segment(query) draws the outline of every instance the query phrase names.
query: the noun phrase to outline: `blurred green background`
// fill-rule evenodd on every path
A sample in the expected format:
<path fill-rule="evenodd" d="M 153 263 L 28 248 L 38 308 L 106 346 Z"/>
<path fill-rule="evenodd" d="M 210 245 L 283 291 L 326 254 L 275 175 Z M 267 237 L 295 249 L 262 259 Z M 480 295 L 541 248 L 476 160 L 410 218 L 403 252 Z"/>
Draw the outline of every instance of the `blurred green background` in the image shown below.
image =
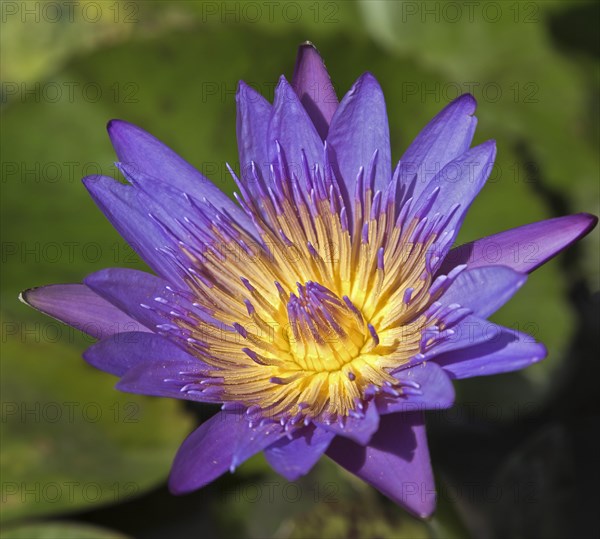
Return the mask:
<path fill-rule="evenodd" d="M 86 274 L 109 266 L 144 267 L 95 206 L 78 180 L 89 173 L 115 174 L 113 153 L 104 128 L 110 118 L 128 119 L 159 137 L 229 193 L 234 190 L 223 165 L 237 162 L 235 134 L 235 87 L 242 78 L 271 99 L 278 75 L 291 77 L 297 45 L 307 39 L 318 45 L 340 97 L 363 71 L 372 71 L 382 85 L 388 106 L 394 160 L 435 113 L 460 93 L 471 91 L 479 101 L 477 143 L 493 137 L 498 143 L 498 161 L 491 179 L 473 206 L 459 239 L 464 241 L 532 221 L 582 211 L 599 214 L 598 3 L 588 2 L 414 2 L 408 1 L 316 2 L 79 1 L 71 2 L 1 2 L 2 316 L 1 535 L 7 538 L 370 537 L 598 537 L 598 367 L 599 230 L 540 270 L 494 320 L 531 333 L 549 346 L 549 359 L 523 372 L 459 382 L 457 407 L 428 417 L 432 456 L 439 492 L 439 510 L 430 522 L 419 522 L 324 459 L 309 476 L 291 485 L 271 472 L 260 456 L 198 493 L 182 498 L 171 497 L 164 486 L 172 457 L 185 435 L 214 409 L 120 393 L 113 389 L 114 379 L 85 365 L 79 355 L 92 340 L 27 308 L 15 299 L 21 290 L 43 284 L 80 281 Z"/>

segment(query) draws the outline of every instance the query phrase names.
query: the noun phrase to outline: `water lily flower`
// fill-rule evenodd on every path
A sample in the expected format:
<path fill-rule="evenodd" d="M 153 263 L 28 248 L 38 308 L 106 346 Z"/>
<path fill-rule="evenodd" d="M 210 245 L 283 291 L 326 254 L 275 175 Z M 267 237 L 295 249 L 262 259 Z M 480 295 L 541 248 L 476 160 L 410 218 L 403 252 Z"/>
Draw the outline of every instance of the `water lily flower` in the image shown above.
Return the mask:
<path fill-rule="evenodd" d="M 110 121 L 108 131 L 127 185 L 105 176 L 89 176 L 82 181 L 101 210 L 156 274 L 112 267 L 87 276 L 82 284 L 52 285 L 28 290 L 21 295 L 25 303 L 100 339 L 83 354 L 89 364 L 120 377 L 118 390 L 223 405 L 220 411 L 186 438 L 175 458 L 170 479 L 171 491 L 180 494 L 200 488 L 262 450 L 274 470 L 291 481 L 306 474 L 324 454 L 414 514 L 426 518 L 435 509 L 435 490 L 425 431 L 424 410 L 451 407 L 455 397 L 452 380 L 518 370 L 546 357 L 546 348 L 529 336 L 486 320 L 524 284 L 528 273 L 591 230 L 598 219 L 583 213 L 526 225 L 452 248 L 467 210 L 491 173 L 496 151 L 494 140 L 470 147 L 476 126 L 474 97 L 464 94 L 444 108 L 413 141 L 396 167 L 392 169 L 388 123 L 382 88 L 370 73 L 363 74 L 339 103 L 321 59 L 313 45 L 301 45 L 291 85 L 283 76 L 276 87 L 273 105 L 241 81 L 236 98 L 240 173 L 231 172 L 239 190 L 234 202 L 179 156 L 143 130 L 122 120 Z M 535 256 L 515 259 L 514 244 L 535 244 Z"/>

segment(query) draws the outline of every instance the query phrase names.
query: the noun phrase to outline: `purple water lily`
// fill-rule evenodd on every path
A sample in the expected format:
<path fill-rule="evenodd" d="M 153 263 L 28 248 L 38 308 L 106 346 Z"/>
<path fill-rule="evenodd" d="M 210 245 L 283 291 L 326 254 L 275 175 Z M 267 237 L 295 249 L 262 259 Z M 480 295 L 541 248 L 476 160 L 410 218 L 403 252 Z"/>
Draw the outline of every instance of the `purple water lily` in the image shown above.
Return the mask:
<path fill-rule="evenodd" d="M 314 46 L 301 45 L 291 86 L 282 76 L 272 105 L 242 81 L 237 94 L 237 131 L 241 175 L 231 172 L 240 191 L 233 202 L 184 160 L 140 128 L 123 121 L 112 121 L 107 128 L 128 185 L 100 175 L 82 180 L 101 210 L 157 275 L 117 267 L 90 274 L 82 284 L 53 285 L 28 290 L 21 296 L 26 303 L 100 339 L 83 354 L 87 363 L 120 377 L 117 388 L 129 392 L 222 404 L 222 410 L 195 430 L 183 443 L 173 464 L 169 487 L 176 494 L 198 489 L 262 450 L 272 468 L 290 481 L 308 473 L 323 453 L 414 514 L 426 517 L 435 509 L 435 491 L 426 438 L 423 410 L 451 407 L 455 398 L 451 379 L 514 371 L 545 358 L 546 349 L 527 335 L 485 320 L 523 285 L 528 273 L 594 228 L 597 218 L 583 213 L 522 226 L 451 249 L 466 212 L 491 172 L 496 150 L 493 140 L 470 148 L 476 124 L 474 98 L 467 94 L 450 103 L 426 126 L 392 169 L 388 124 L 382 89 L 370 73 L 363 74 L 338 104 L 326 69 Z M 536 256 L 514 260 L 514 244 L 535 244 Z"/>

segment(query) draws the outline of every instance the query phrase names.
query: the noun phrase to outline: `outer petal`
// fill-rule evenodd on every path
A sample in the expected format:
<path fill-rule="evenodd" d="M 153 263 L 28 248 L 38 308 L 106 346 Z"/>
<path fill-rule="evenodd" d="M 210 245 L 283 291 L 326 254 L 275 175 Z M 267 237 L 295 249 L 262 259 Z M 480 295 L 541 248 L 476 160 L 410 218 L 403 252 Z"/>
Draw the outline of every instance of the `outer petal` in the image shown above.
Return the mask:
<path fill-rule="evenodd" d="M 543 344 L 537 342 L 529 335 L 507 328 L 502 328 L 502 332 L 488 342 L 469 348 L 442 354 L 434 358 L 435 362 L 441 366 L 452 378 L 465 378 L 502 373 L 521 369 L 541 360 L 547 355 L 547 351 Z"/>
<path fill-rule="evenodd" d="M 99 369 L 117 376 L 122 376 L 129 370 L 141 364 L 160 363 L 167 361 L 195 363 L 201 368 L 207 368 L 204 364 L 164 337 L 152 333 L 129 332 L 118 334 L 104 339 L 88 348 L 83 355 L 86 362 Z"/>
<path fill-rule="evenodd" d="M 254 230 L 254 226 L 242 209 L 190 164 L 154 137 L 142 129 L 130 123 L 120 120 L 111 120 L 107 127 L 110 138 L 118 157 L 120 161 L 137 169 L 201 200 L 206 197 L 217 207 L 222 209 L 233 217 L 248 230 Z"/>
<path fill-rule="evenodd" d="M 265 449 L 265 457 L 274 470 L 283 476 L 289 481 L 293 481 L 308 473 L 328 448 L 335 435 L 334 433 L 317 427 L 307 427 L 292 439 L 283 438 Z"/>
<path fill-rule="evenodd" d="M 204 252 L 208 244 L 221 246 L 222 240 L 216 240 L 214 229 L 222 229 L 221 220 L 229 225 L 229 230 L 234 230 L 234 222 L 219 210 L 206 199 L 200 201 L 167 184 L 149 176 L 126 165 L 120 164 L 120 168 L 129 181 L 134 185 L 137 192 L 138 208 L 142 210 L 146 226 L 158 227 L 163 234 L 155 239 L 159 242 L 153 248 L 160 251 L 157 256 L 166 257 L 163 249 L 167 248 L 176 253 L 175 256 L 185 265 L 189 265 L 189 259 L 182 254 L 180 248 L 182 244 L 195 253 Z"/>
<path fill-rule="evenodd" d="M 477 120 L 473 115 L 477 105 L 473 96 L 468 93 L 456 99 L 442 110 L 421 132 L 414 140 L 401 158 L 400 165 L 400 179 L 408 187 L 409 182 L 413 182 L 410 191 L 403 195 L 417 199 L 426 187 L 437 171 L 441 171 L 447 164 L 461 155 L 469 149 L 476 128 Z"/>
<path fill-rule="evenodd" d="M 158 224 L 150 219 L 140 200 L 144 194 L 131 185 L 126 185 L 104 176 L 90 176 L 83 179 L 84 184 L 99 207 L 119 233 L 154 271 L 160 275 L 173 281 L 183 284 L 177 267 L 170 258 L 157 249 L 173 243 L 174 239 L 168 237 Z"/>
<path fill-rule="evenodd" d="M 427 208 L 426 215 L 433 216 L 438 213 L 443 216 L 452 216 L 445 222 L 442 230 L 436 230 L 439 237 L 443 230 L 448 231 L 452 239 L 456 236 L 469 207 L 485 183 L 491 172 L 496 153 L 495 141 L 491 140 L 469 150 L 456 159 L 447 164 L 428 184 L 413 207 L 412 211 L 408 212 L 407 221 Z M 433 244 L 431 251 L 437 251 L 437 244 Z M 433 203 L 428 205 L 431 196 L 435 196 Z M 458 209 L 452 214 L 453 210 L 457 205 Z M 440 191 L 436 197 L 436 191 Z M 446 253 L 440 253 L 441 257 Z"/>
<path fill-rule="evenodd" d="M 139 363 L 128 370 L 122 377 L 115 387 L 124 392 L 146 395 L 172 398 L 202 402 L 222 402 L 222 396 L 217 386 L 212 384 L 202 384 L 203 376 L 206 365 L 192 357 L 185 357 L 178 359 L 168 356 L 162 359 Z"/>
<path fill-rule="evenodd" d="M 485 318 L 493 313 L 508 301 L 521 286 L 526 282 L 527 276 L 504 266 L 490 266 L 463 271 L 438 301 L 447 305 L 455 303 L 470 309 L 477 315 Z"/>
<path fill-rule="evenodd" d="M 241 172 L 242 178 L 249 187 L 250 192 L 254 192 L 252 184 L 252 177 L 249 173 L 253 161 L 259 167 L 265 180 L 269 181 L 269 166 L 270 162 L 267 148 L 268 130 L 272 107 L 270 103 L 256 91 L 241 80 L 236 94 L 237 112 L 236 129 Z"/>
<path fill-rule="evenodd" d="M 380 427 L 368 446 L 364 447 L 343 438 L 335 438 L 326 454 L 336 462 L 374 487 L 410 512 L 420 517 L 429 517 L 435 509 L 435 488 L 427 444 L 423 415 L 419 411 L 409 413 L 393 414 L 382 417 Z"/>
<path fill-rule="evenodd" d="M 112 304 L 129 313 L 132 317 L 153 329 L 158 325 L 166 322 L 166 318 L 162 316 L 155 309 L 142 307 L 143 304 L 149 307 L 160 306 L 153 298 L 162 297 L 162 293 L 168 293 L 167 287 L 168 283 L 159 277 L 137 270 L 121 268 L 107 268 L 91 274 L 85 278 L 86 285 Z"/>
<path fill-rule="evenodd" d="M 169 481 L 169 489 L 175 494 L 183 494 L 199 488 L 205 485 L 273 443 L 285 435 L 282 427 L 276 424 L 270 424 L 251 428 L 243 414 L 226 412 L 222 411 L 205 422 L 184 441 L 175 458 Z"/>
<path fill-rule="evenodd" d="M 123 332 L 129 332 L 133 331 L 146 332 L 150 330 L 100 296 L 83 284 L 67 284 L 63 285 L 52 285 L 26 290 L 20 296 L 20 300 L 36 309 L 99 339 Z"/>
<path fill-rule="evenodd" d="M 376 150 L 377 154 L 374 189 L 384 191 L 391 180 L 391 163 L 389 129 L 385 102 L 382 90 L 376 79 L 369 73 L 365 73 L 355 83 L 349 92 L 344 96 L 331 121 L 327 142 L 331 152 L 332 165 L 341 182 L 345 183 L 348 196 L 353 198 L 356 180 L 360 167 L 367 168 Z"/>
<path fill-rule="evenodd" d="M 503 265 L 508 266 L 518 271 L 528 273 L 537 268 L 564 249 L 590 232 L 597 224 L 598 218 L 589 214 L 581 213 L 533 223 L 512 229 L 465 244 L 454 249 L 449 253 L 440 269 L 443 274 L 457 265 L 466 264 L 471 268 L 493 265 Z"/>
<path fill-rule="evenodd" d="M 379 426 L 379 415 L 377 407 L 368 402 L 362 418 L 347 417 L 343 426 L 337 423 L 327 424 L 318 424 L 321 428 L 352 440 L 362 445 L 366 445 L 377 430 Z"/>
<path fill-rule="evenodd" d="M 323 140 L 327 137 L 329 126 L 334 113 L 338 106 L 338 100 L 325 65 L 315 46 L 310 41 L 299 46 L 292 82 L 292 85 L 302 104 L 308 113 L 319 134 Z"/>
<path fill-rule="evenodd" d="M 394 375 L 404 387 L 399 397 L 382 396 L 377 401 L 377 408 L 381 415 L 400 412 L 420 411 L 430 409 L 435 410 L 449 408 L 454 404 L 455 394 L 453 385 L 449 377 L 439 366 L 432 362 L 427 362 L 400 371 Z"/>
<path fill-rule="evenodd" d="M 199 316 L 203 316 L 202 311 L 196 309 L 182 296 L 174 292 L 167 281 L 153 275 L 132 269 L 114 268 L 108 268 L 94 273 L 85 278 L 85 283 L 91 288 L 108 301 L 117 306 L 148 327 L 155 328 L 170 321 L 169 311 L 176 307 L 184 311 L 192 311 Z"/>
<path fill-rule="evenodd" d="M 499 338 L 504 328 L 487 320 L 474 315 L 468 315 L 460 322 L 451 328 L 453 334 L 446 339 L 432 345 L 424 353 L 425 359 L 429 360 L 442 353 L 468 348 L 491 340 Z"/>
<path fill-rule="evenodd" d="M 268 132 L 268 143 L 269 155 L 271 162 L 276 162 L 278 158 L 277 143 L 283 148 L 288 166 L 291 174 L 295 174 L 300 178 L 304 177 L 303 152 L 311 168 L 315 164 L 323 165 L 324 149 L 322 141 L 307 112 L 300 102 L 297 95 L 286 79 L 282 76 L 275 91 L 275 97 Z"/>

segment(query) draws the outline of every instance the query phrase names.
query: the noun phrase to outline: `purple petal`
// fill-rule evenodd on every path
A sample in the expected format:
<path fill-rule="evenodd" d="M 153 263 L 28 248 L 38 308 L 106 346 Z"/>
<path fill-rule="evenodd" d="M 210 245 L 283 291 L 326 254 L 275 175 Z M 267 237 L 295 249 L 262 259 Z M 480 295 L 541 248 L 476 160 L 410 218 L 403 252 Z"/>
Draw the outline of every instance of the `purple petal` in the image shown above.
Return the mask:
<path fill-rule="evenodd" d="M 432 216 L 438 213 L 444 216 L 450 215 L 455 206 L 459 205 L 458 209 L 446 223 L 443 230 L 451 232 L 452 238 L 456 236 L 469 207 L 485 183 L 492 169 L 496 153 L 495 141 L 491 140 L 469 150 L 456 159 L 447 164 L 428 184 L 423 191 L 412 212 L 409 212 L 407 219 L 410 220 L 426 202 L 436 188 L 440 190 L 427 214 Z M 430 248 L 432 252 L 437 252 L 437 243 Z M 442 230 L 437 230 L 438 237 Z M 444 257 L 445 252 L 439 255 Z"/>
<path fill-rule="evenodd" d="M 274 470 L 283 476 L 289 481 L 293 481 L 308 473 L 328 448 L 335 435 L 334 433 L 317 427 L 311 426 L 303 429 L 291 439 L 283 438 L 264 450 L 266 459 Z"/>
<path fill-rule="evenodd" d="M 447 164 L 457 158 L 469 149 L 476 128 L 477 120 L 473 115 L 477 105 L 474 97 L 469 94 L 465 94 L 456 99 L 442 110 L 421 132 L 413 141 L 400 160 L 400 179 L 405 185 L 416 177 L 413 190 L 405 195 L 416 200 L 426 187 L 437 171 L 441 171 Z"/>
<path fill-rule="evenodd" d="M 163 233 L 157 237 L 155 249 L 167 247 L 178 253 L 178 257 L 185 265 L 189 264 L 189 259 L 181 253 L 181 245 L 200 252 L 208 244 L 222 246 L 222 240 L 216 240 L 213 229 L 222 230 L 219 219 L 227 222 L 233 228 L 233 221 L 206 200 L 200 201 L 163 182 L 149 176 L 126 165 L 120 165 L 121 170 L 137 191 L 138 206 L 144 215 L 145 228 L 158 226 Z M 166 256 L 162 253 L 158 256 Z"/>
<path fill-rule="evenodd" d="M 440 271 L 446 273 L 456 266 L 462 264 L 467 264 L 471 268 L 493 265 L 504 265 L 524 273 L 528 273 L 536 269 L 558 253 L 589 233 L 597 224 L 598 218 L 589 214 L 581 213 L 542 221 L 518 227 L 462 245 L 452 250 L 445 259 Z"/>
<path fill-rule="evenodd" d="M 296 175 L 300 178 L 304 177 L 304 169 L 302 155 L 304 153 L 310 167 L 316 164 L 323 166 L 324 149 L 322 141 L 307 112 L 300 102 L 297 95 L 286 79 L 282 76 L 275 90 L 275 97 L 268 129 L 268 143 L 269 155 L 271 162 L 278 162 L 277 142 L 283 149 L 288 166 L 291 175 Z"/>
<path fill-rule="evenodd" d="M 197 362 L 200 367 L 208 368 L 204 364 L 164 337 L 152 333 L 126 332 L 106 338 L 88 348 L 83 355 L 86 362 L 99 369 L 117 376 L 122 376 L 130 369 L 140 364 L 155 363 L 167 361 L 186 362 Z"/>
<path fill-rule="evenodd" d="M 150 219 L 139 199 L 144 196 L 140 190 L 130 185 L 126 185 L 104 176 L 90 176 L 83 179 L 84 184 L 99 207 L 119 233 L 155 272 L 162 276 L 183 284 L 178 269 L 164 253 L 160 252 L 157 248 L 176 243 L 174 239 L 167 236 L 157 223 Z"/>
<path fill-rule="evenodd" d="M 152 361 L 140 362 L 127 370 L 115 387 L 121 391 L 129 393 L 171 398 L 201 402 L 211 402 L 215 403 L 222 402 L 222 396 L 218 383 L 205 383 L 206 365 L 190 356 L 177 359 L 173 356 Z"/>
<path fill-rule="evenodd" d="M 259 167 L 265 180 L 269 180 L 269 169 L 270 161 L 267 148 L 268 130 L 272 107 L 270 103 L 256 91 L 241 80 L 236 94 L 237 112 L 237 118 L 236 129 L 241 172 L 242 178 L 249 187 L 249 191 L 253 193 L 252 184 L 251 166 L 253 161 Z"/>
<path fill-rule="evenodd" d="M 340 182 L 346 185 L 348 196 L 353 197 L 356 180 L 360 167 L 364 167 L 367 174 L 367 168 L 377 150 L 377 156 L 374 189 L 384 191 L 391 180 L 391 163 L 389 129 L 385 102 L 382 90 L 376 79 L 369 73 L 365 73 L 355 83 L 348 93 L 344 96 L 331 121 L 327 141 L 332 157 L 332 164 Z"/>
<path fill-rule="evenodd" d="M 272 423 L 251 428 L 246 417 L 241 414 L 221 411 L 196 429 L 182 444 L 175 458 L 169 480 L 169 488 L 173 494 L 183 494 L 199 488 L 205 485 L 275 442 L 285 434 L 281 426 Z"/>
<path fill-rule="evenodd" d="M 85 284 L 105 299 L 148 327 L 152 328 L 170 321 L 169 311 L 177 307 L 185 311 L 192 308 L 185 299 L 168 288 L 169 283 L 158 277 L 138 270 L 118 268 L 108 268 L 94 273 L 85 278 Z"/>
<path fill-rule="evenodd" d="M 454 404 L 455 394 L 453 385 L 449 377 L 439 366 L 432 362 L 426 362 L 400 371 L 394 375 L 406 388 L 406 393 L 402 393 L 399 397 L 384 396 L 377 399 L 377 407 L 380 415 L 400 412 L 420 411 L 430 409 L 435 410 L 449 408 Z M 414 384 L 419 385 L 416 389 Z"/>
<path fill-rule="evenodd" d="M 525 274 L 517 272 L 505 266 L 490 266 L 463 271 L 440 298 L 440 302 L 447 305 L 456 303 L 472 310 L 477 316 L 487 317 L 504 305 L 525 282 L 527 278 Z"/>
<path fill-rule="evenodd" d="M 424 354 L 426 360 L 430 360 L 440 354 L 452 351 L 471 347 L 481 343 L 500 338 L 504 328 L 487 320 L 474 315 L 468 315 L 460 322 L 452 327 L 453 334 L 444 340 L 432 345 Z"/>
<path fill-rule="evenodd" d="M 419 412 L 386 415 L 382 417 L 380 427 L 368 446 L 364 447 L 344 438 L 335 437 L 326 454 L 339 464 L 371 485 L 398 504 L 417 516 L 424 518 L 430 516 L 434 511 L 436 498 L 435 487 L 428 450 L 423 414 Z"/>
<path fill-rule="evenodd" d="M 150 330 L 107 301 L 83 284 L 67 284 L 63 285 L 52 285 L 26 290 L 21 294 L 20 299 L 30 306 L 98 339 L 123 332 L 146 332 Z"/>
<path fill-rule="evenodd" d="M 242 209 L 190 164 L 154 137 L 142 129 L 130 123 L 120 120 L 111 120 L 107 127 L 110 139 L 120 161 L 146 174 L 171 185 L 175 188 L 196 197 L 201 200 L 205 197 L 210 200 L 212 204 L 228 213 L 248 230 L 254 230 L 254 226 Z"/>
<path fill-rule="evenodd" d="M 329 424 L 319 423 L 319 427 L 332 432 L 337 435 L 345 437 L 362 445 L 366 445 L 377 430 L 379 426 L 379 415 L 377 407 L 368 402 L 365 406 L 365 413 L 364 418 L 346 417 L 343 427 L 338 422 Z"/>
<path fill-rule="evenodd" d="M 316 48 L 312 43 L 306 42 L 299 47 L 292 81 L 292 85 L 322 139 L 326 138 L 333 115 L 338 106 L 338 100 L 329 75 L 323 61 Z"/>
<path fill-rule="evenodd" d="M 537 342 L 529 335 L 507 328 L 502 328 L 502 332 L 496 337 L 488 342 L 469 348 L 439 355 L 433 360 L 438 364 L 453 378 L 465 378 L 503 373 L 521 369 L 541 360 L 547 355 L 547 351 L 543 344 Z"/>

